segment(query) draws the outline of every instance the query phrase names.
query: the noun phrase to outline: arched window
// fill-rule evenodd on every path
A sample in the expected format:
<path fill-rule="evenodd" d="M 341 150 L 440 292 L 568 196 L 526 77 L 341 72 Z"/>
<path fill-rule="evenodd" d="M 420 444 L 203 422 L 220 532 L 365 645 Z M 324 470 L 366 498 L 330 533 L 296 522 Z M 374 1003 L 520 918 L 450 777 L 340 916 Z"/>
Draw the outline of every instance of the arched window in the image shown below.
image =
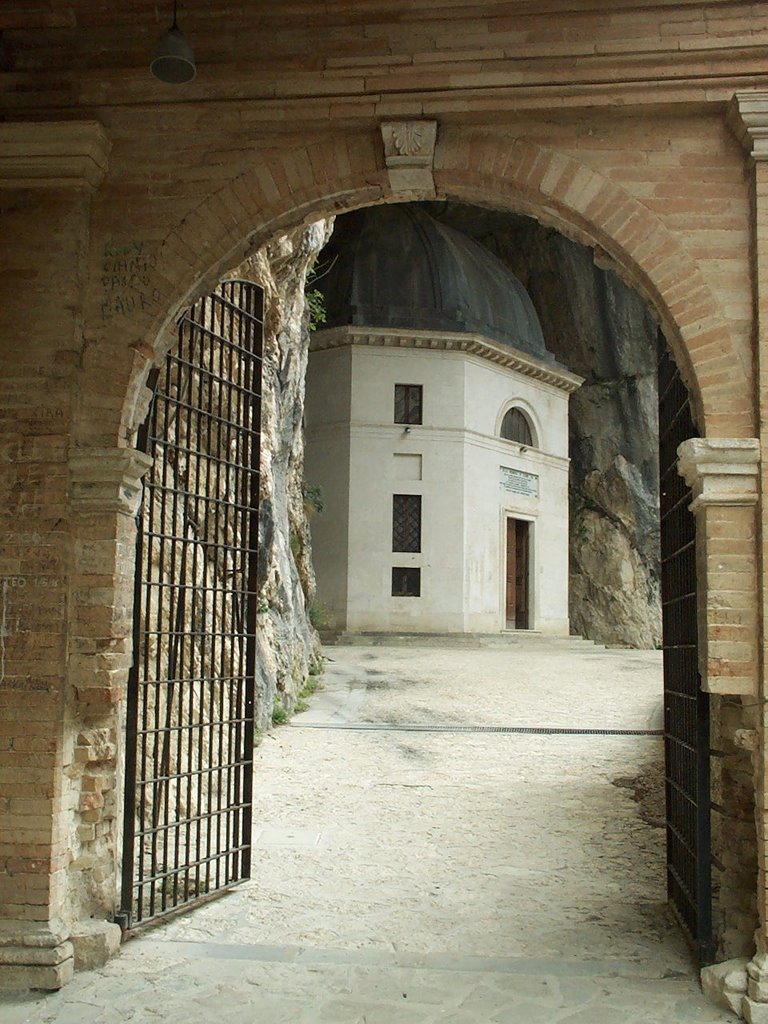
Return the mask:
<path fill-rule="evenodd" d="M 500 436 L 505 439 L 516 442 L 529 447 L 533 447 L 533 438 L 530 423 L 524 412 L 518 408 L 511 408 L 506 412 L 501 425 Z"/>

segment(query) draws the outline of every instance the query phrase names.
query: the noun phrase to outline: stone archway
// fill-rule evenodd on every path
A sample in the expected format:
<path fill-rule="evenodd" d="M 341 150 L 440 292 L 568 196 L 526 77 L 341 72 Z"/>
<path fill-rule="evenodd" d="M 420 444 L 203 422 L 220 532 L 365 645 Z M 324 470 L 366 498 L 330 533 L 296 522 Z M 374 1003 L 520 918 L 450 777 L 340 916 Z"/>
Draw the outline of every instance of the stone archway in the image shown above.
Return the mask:
<path fill-rule="evenodd" d="M 401 123 L 415 153 L 392 153 L 392 125 L 382 125 L 385 147 L 375 135 L 345 136 L 270 156 L 206 199 L 168 234 L 158 252 L 154 305 L 130 323 L 130 336 L 141 336 L 133 345 L 117 436 L 129 443 L 145 407 L 143 383 L 152 364 L 164 356 L 171 339 L 166 329 L 181 308 L 208 291 L 226 270 L 240 262 L 248 251 L 284 231 L 326 216 L 374 203 L 439 197 L 528 214 L 595 249 L 648 303 L 657 316 L 690 394 L 696 422 L 703 437 L 746 439 L 754 436 L 754 413 L 750 384 L 729 324 L 705 275 L 680 238 L 651 209 L 603 174 L 571 156 L 522 137 L 504 138 L 453 127 L 435 139 L 434 121 Z M 757 688 L 756 608 L 735 610 L 731 599 L 718 596 L 705 577 L 715 566 L 711 560 L 701 563 L 700 593 L 708 595 L 701 624 L 702 676 L 714 693 L 755 693 Z M 745 593 L 757 594 L 755 542 L 739 562 Z M 740 646 L 735 667 L 727 665 L 722 636 L 731 639 L 735 612 Z M 757 450 L 749 446 L 749 454 L 738 451 L 739 475 L 754 476 Z M 731 447 L 726 442 L 717 466 L 707 463 L 707 471 L 727 474 Z M 434 128 L 423 133 L 423 152 L 413 133 L 423 124 Z M 750 482 L 746 516 L 751 517 L 755 491 Z M 114 329 L 124 334 L 128 325 L 115 322 Z M 744 603 L 741 593 L 732 600 Z"/>
<path fill-rule="evenodd" d="M 115 366 L 109 424 L 102 423 L 97 436 L 84 406 L 104 368 L 86 352 L 82 381 L 80 417 L 73 433 L 79 446 L 72 465 L 76 481 L 86 479 L 98 462 L 97 477 L 109 476 L 110 487 L 125 495 L 124 481 L 136 482 L 144 465 L 131 452 L 131 440 L 145 408 L 144 385 L 148 372 L 172 343 L 167 329 L 179 310 L 210 289 L 224 272 L 241 261 L 250 249 L 288 229 L 335 212 L 375 203 L 437 196 L 527 213 L 607 253 L 625 278 L 650 302 L 660 319 L 690 389 L 704 434 L 714 438 L 749 438 L 753 432 L 750 391 L 728 324 L 719 314 L 718 300 L 679 237 L 645 206 L 611 180 L 572 157 L 524 139 L 505 139 L 453 129 L 438 141 L 426 184 L 398 188 L 397 171 L 388 166 L 376 135 L 338 138 L 267 157 L 205 200 L 167 235 L 157 252 L 149 307 L 132 319 L 120 316 L 111 321 L 110 334 L 122 340 L 128 355 Z M 113 721 L 113 703 L 121 691 L 99 684 L 99 672 L 110 681 L 123 673 L 130 654 L 125 618 L 112 616 L 106 624 L 82 618 L 71 639 L 70 681 L 98 724 Z M 708 595 L 701 635 L 706 639 L 703 675 L 708 689 L 721 693 L 752 694 L 756 685 L 756 658 L 738 658 L 741 675 L 735 680 L 717 628 L 733 625 L 732 614 L 745 616 L 746 643 L 756 651 L 755 613 L 723 600 L 716 580 L 708 587 L 707 562 L 700 585 Z M 114 607 L 130 608 L 132 501 L 124 496 L 121 508 L 109 501 L 97 511 L 103 526 L 115 541 Z M 751 495 L 732 514 L 724 540 L 740 535 L 753 512 Z M 754 545 L 739 556 L 744 590 L 756 593 Z M 698 472 L 697 480 L 719 478 L 723 472 L 714 459 Z M 75 522 L 76 539 L 93 530 L 95 507 L 90 506 L 88 523 Z M 87 586 L 88 569 L 75 565 L 72 589 Z M 701 533 L 709 535 L 707 502 L 701 502 Z M 97 673 L 88 654 L 94 647 L 103 652 Z M 718 543 L 713 530 L 706 556 L 717 555 Z M 722 463 L 733 448 L 724 440 Z M 102 448 L 108 435 L 118 447 Z"/>

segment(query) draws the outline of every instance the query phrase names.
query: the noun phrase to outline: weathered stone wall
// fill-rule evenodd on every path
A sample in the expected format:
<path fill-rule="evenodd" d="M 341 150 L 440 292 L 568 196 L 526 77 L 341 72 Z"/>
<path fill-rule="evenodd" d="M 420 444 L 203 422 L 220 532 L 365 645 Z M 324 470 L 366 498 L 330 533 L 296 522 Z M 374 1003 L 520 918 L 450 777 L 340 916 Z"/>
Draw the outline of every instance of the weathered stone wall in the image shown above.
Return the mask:
<path fill-rule="evenodd" d="M 759 924 L 756 888 L 758 870 L 757 851 L 754 840 L 755 822 L 754 763 L 756 755 L 759 718 L 756 707 L 749 707 L 749 702 L 715 696 L 712 698 L 710 747 L 714 755 L 711 759 L 712 847 L 713 925 L 717 943 L 717 960 L 752 955 L 752 935 Z"/>
<path fill-rule="evenodd" d="M 549 350 L 566 366 L 586 379 L 570 400 L 570 631 L 602 643 L 654 648 L 660 641 L 657 384 L 657 324 L 646 303 L 611 270 L 595 264 L 594 251 L 529 218 L 452 205 L 436 210 L 438 216 L 485 244 L 513 270 L 532 296 Z"/>

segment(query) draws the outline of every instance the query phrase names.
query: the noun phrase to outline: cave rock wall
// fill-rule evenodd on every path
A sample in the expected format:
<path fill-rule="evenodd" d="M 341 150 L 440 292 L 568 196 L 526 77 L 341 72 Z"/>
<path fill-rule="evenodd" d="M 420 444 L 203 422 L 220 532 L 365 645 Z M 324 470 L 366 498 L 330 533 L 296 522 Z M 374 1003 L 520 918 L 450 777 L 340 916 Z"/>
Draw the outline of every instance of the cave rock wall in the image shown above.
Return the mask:
<path fill-rule="evenodd" d="M 275 704 L 290 710 L 320 652 L 318 637 L 310 619 L 316 590 L 304 493 L 304 455 L 303 432 L 304 386 L 309 343 L 310 321 L 305 295 L 306 280 L 317 256 L 330 234 L 332 222 L 322 221 L 271 242 L 252 256 L 231 275 L 257 282 L 264 289 L 264 317 L 259 545 L 259 592 L 257 626 L 258 660 L 256 726 L 268 728 Z"/>

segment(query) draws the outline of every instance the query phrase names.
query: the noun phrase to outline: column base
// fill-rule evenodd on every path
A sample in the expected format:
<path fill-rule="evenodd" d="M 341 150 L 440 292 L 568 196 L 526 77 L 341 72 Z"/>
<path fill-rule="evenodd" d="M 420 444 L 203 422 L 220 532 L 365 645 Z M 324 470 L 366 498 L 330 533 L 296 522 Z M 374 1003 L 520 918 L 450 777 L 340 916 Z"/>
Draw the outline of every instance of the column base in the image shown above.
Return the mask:
<path fill-rule="evenodd" d="M 76 923 L 70 932 L 62 926 L 43 924 L 32 925 L 22 922 L 0 922 L 0 991 L 57 990 L 71 980 L 75 970 L 88 970 L 103 966 L 119 952 L 122 932 L 119 926 L 108 921 L 87 919 Z"/>
<path fill-rule="evenodd" d="M 106 921 L 90 919 L 76 923 L 70 936 L 70 940 L 74 948 L 74 965 L 76 970 L 91 970 L 102 966 L 119 953 L 122 935 L 120 927 L 116 924 Z"/>
<path fill-rule="evenodd" d="M 701 983 L 704 994 L 717 1005 L 730 1010 L 738 1015 L 742 1015 L 742 1005 L 747 993 L 748 983 L 748 958 L 738 958 L 705 967 L 701 971 Z"/>
<path fill-rule="evenodd" d="M 4 920 L 0 922 L 0 991 L 18 991 L 27 989 L 57 990 L 71 980 L 74 972 L 74 951 L 68 935 L 69 929 L 60 921 L 39 922 Z"/>
<path fill-rule="evenodd" d="M 742 1015 L 749 1024 L 768 1024 L 768 956 L 764 953 L 758 953 L 747 966 L 748 986 L 742 1005 Z"/>
<path fill-rule="evenodd" d="M 768 1003 L 755 1002 L 748 996 L 743 998 L 741 1015 L 748 1024 L 768 1024 Z"/>
<path fill-rule="evenodd" d="M 74 952 L 72 944 L 67 941 L 52 947 L 12 946 L 0 946 L 0 991 L 20 991 L 32 989 L 47 990 L 58 990 L 73 978 L 74 970 Z"/>

